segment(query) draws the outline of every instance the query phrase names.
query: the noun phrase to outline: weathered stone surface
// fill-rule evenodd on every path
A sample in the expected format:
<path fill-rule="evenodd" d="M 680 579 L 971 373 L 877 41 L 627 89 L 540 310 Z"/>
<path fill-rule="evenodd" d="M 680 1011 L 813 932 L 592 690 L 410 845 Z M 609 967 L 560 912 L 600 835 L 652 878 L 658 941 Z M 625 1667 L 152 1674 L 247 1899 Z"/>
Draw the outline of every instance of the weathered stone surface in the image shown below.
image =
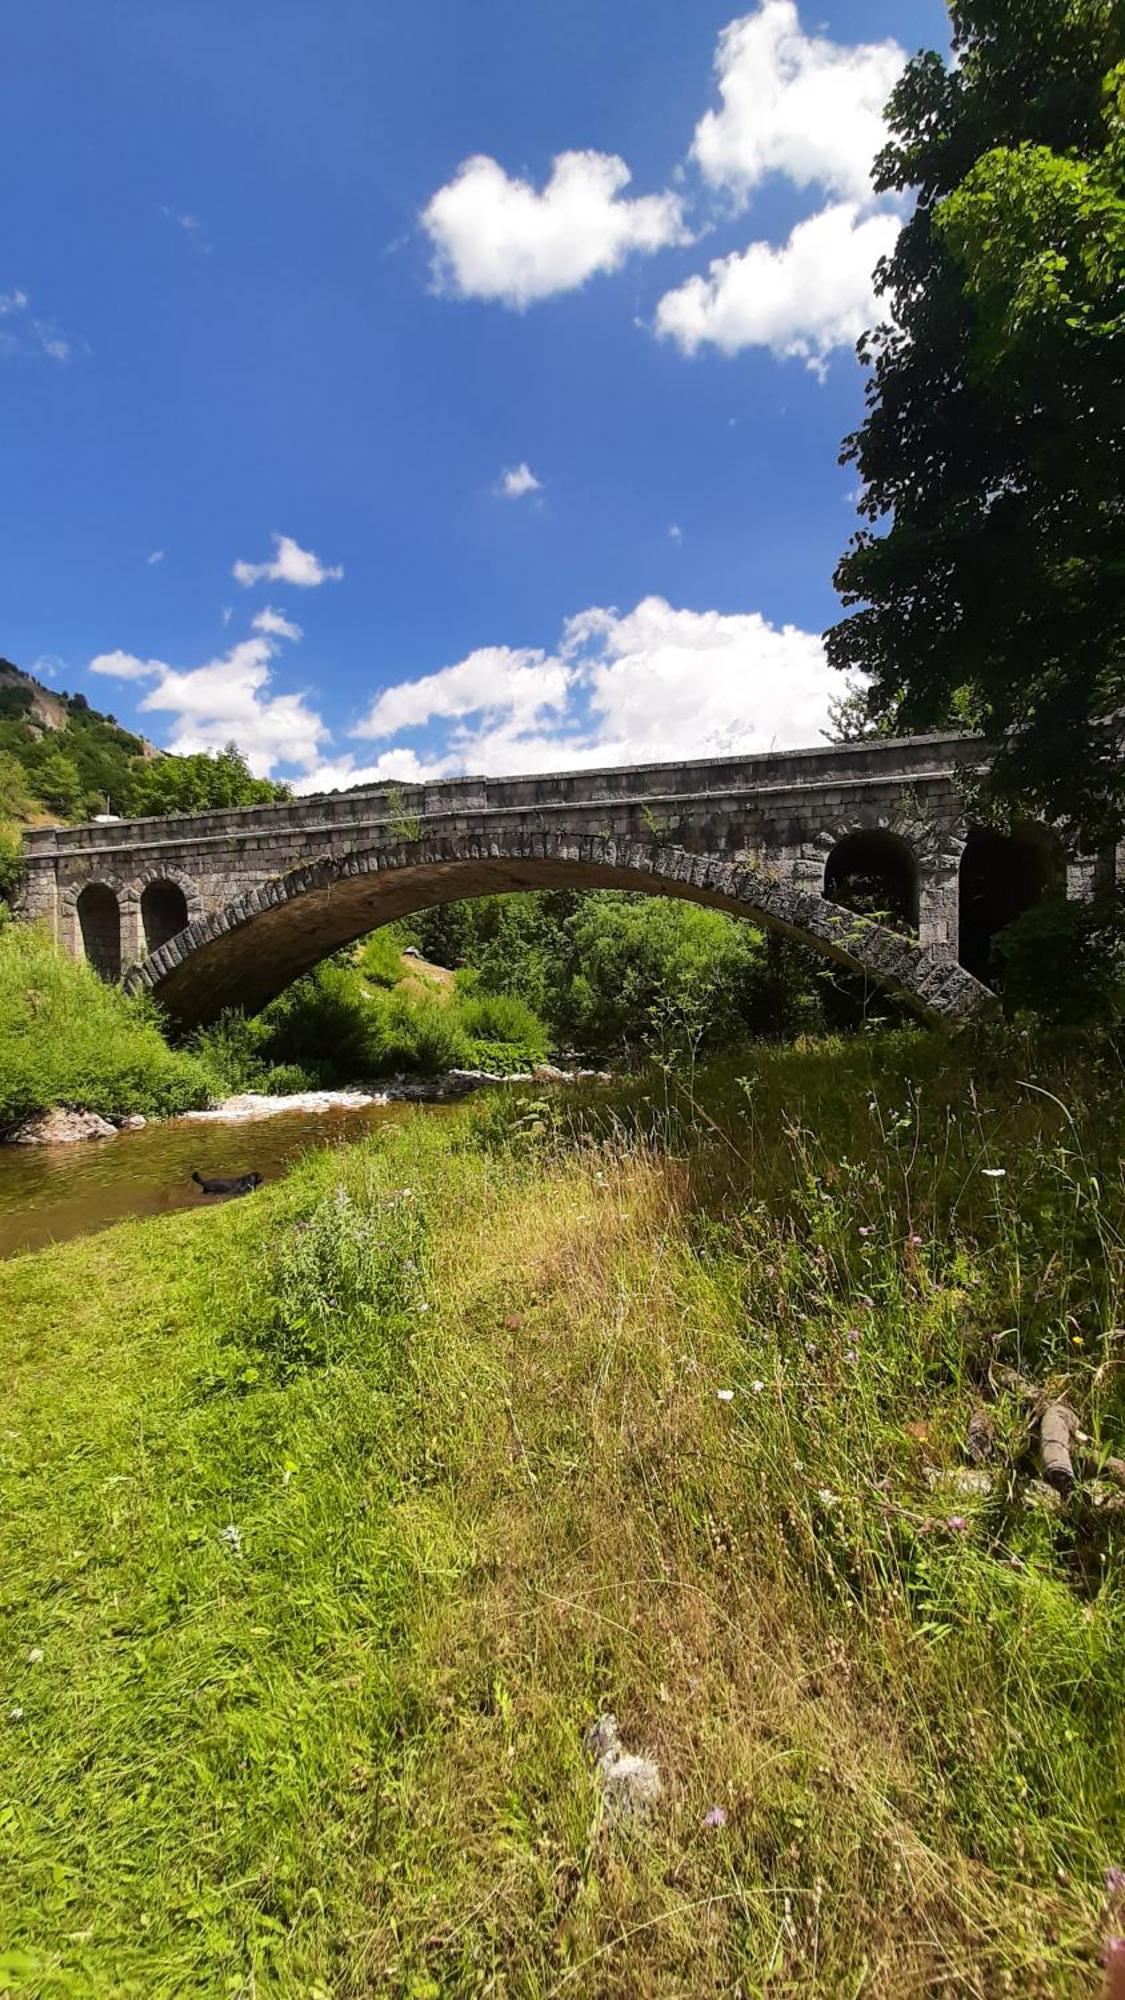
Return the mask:
<path fill-rule="evenodd" d="M 96 1113 L 57 1106 L 26 1121 L 12 1136 L 11 1143 L 23 1145 L 58 1145 L 90 1140 L 116 1138 L 118 1128 Z"/>
<path fill-rule="evenodd" d="M 945 735 L 744 757 L 506 779 L 445 780 L 410 790 L 378 785 L 290 803 L 94 826 L 34 830 L 25 837 L 29 879 L 22 914 L 48 924 L 64 949 L 79 957 L 84 949 L 77 901 L 88 884 L 108 887 L 121 910 L 121 959 L 129 986 L 150 991 L 182 1022 L 201 1022 L 231 1003 L 257 1008 L 326 953 L 381 923 L 448 900 L 541 887 L 620 887 L 678 896 L 740 914 L 808 944 L 903 995 L 922 1013 L 960 1019 L 990 997 L 956 962 L 959 857 L 967 835 L 958 772 L 986 761 L 986 747 L 969 736 Z M 890 834 L 911 856 L 917 888 L 918 934 L 915 940 L 851 915 L 824 898 L 825 870 L 840 842 L 855 833 Z M 166 881 L 181 891 L 189 922 L 147 955 L 139 904 L 145 887 Z M 417 824 L 417 838 L 403 839 L 403 818 Z"/>

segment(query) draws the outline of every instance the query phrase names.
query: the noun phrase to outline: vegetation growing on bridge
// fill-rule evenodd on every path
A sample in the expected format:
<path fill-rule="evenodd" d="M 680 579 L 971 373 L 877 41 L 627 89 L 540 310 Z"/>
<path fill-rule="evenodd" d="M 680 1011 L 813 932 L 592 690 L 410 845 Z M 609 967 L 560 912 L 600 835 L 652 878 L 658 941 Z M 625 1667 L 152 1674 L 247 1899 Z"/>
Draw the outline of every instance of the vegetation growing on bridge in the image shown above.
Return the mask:
<path fill-rule="evenodd" d="M 1120 1069 L 1066 1071 L 1019 1042 L 952 1062 L 947 1039 L 914 1036 L 760 1055 L 743 1073 L 700 1079 L 697 1097 L 593 1102 L 570 1133 L 545 1103 L 408 1127 L 389 1142 L 321 1155 L 282 1183 L 228 1209 L 131 1226 L 6 1266 L 0 1527 L 5 1593 L 5 1978 L 22 1992 L 528 1993 L 627 1996 L 746 1990 L 1074 1994 L 1089 1989 L 1107 1920 L 1105 1874 L 1123 1855 L 1120 1516 L 1035 1502 L 1022 1405 L 985 1385 L 999 1363 L 1068 1393 L 1096 1460 L 1125 1443 Z M 607 1819 L 581 1737 L 605 1709 L 663 1775 L 663 1801 L 639 1822 Z M 994 1430 L 983 1484 L 963 1480 L 971 1419 L 983 1400 Z"/>

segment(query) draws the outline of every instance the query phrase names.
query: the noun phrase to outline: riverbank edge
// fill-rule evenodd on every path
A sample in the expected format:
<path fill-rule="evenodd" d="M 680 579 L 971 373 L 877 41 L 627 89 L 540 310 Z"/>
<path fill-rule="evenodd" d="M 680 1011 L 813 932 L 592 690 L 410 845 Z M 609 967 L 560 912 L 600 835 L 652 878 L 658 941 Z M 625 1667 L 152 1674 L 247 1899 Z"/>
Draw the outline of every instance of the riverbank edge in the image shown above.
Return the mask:
<path fill-rule="evenodd" d="M 501 1085 L 512 1086 L 605 1083 L 613 1081 L 612 1072 L 587 1068 L 567 1069 L 542 1063 L 527 1071 L 506 1073 L 454 1068 L 429 1078 L 398 1076 L 372 1089 L 357 1084 L 336 1089 L 304 1091 L 283 1095 L 249 1092 L 236 1093 L 214 1105 L 161 1119 L 147 1119 L 136 1113 L 114 1121 L 80 1108 L 55 1106 L 31 1118 L 0 1142 L 6 1146 L 51 1146 L 114 1138 L 121 1132 L 139 1129 L 150 1123 L 246 1123 L 291 1113 L 357 1109 L 400 1102 L 453 1102 L 483 1088 Z"/>

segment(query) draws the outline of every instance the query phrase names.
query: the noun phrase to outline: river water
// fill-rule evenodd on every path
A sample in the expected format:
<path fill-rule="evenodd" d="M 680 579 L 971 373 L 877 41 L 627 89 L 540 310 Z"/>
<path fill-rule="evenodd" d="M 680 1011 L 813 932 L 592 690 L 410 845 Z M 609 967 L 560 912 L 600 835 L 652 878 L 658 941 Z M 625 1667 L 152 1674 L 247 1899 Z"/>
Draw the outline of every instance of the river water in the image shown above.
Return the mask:
<path fill-rule="evenodd" d="M 414 1115 L 418 1107 L 396 1102 L 316 1111 L 298 1110 L 247 1123 L 171 1121 L 120 1134 L 116 1138 L 49 1147 L 0 1146 L 0 1258 L 92 1233 L 126 1218 L 157 1215 L 188 1207 L 213 1206 L 190 1178 L 194 1168 L 205 1176 L 233 1176 L 257 1170 L 267 1180 L 283 1173 L 301 1154 L 316 1146 L 348 1143 Z M 425 1106 L 428 1116 L 446 1107 Z"/>

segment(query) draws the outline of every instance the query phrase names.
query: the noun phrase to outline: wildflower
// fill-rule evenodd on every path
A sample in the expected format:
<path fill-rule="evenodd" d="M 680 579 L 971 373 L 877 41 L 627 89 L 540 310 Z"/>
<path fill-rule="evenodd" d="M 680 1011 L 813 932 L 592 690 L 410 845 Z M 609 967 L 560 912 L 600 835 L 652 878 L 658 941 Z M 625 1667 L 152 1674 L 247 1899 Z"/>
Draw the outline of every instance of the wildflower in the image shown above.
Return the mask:
<path fill-rule="evenodd" d="M 727 1824 L 727 1814 L 724 1808 L 718 1804 L 713 1804 L 703 1818 L 702 1825 L 706 1827 L 721 1827 Z"/>
<path fill-rule="evenodd" d="M 728 1403 L 733 1400 L 734 1394 L 733 1389 L 727 1388 L 722 1388 L 716 1391 L 718 1401 Z"/>
<path fill-rule="evenodd" d="M 1071 1336 L 1071 1343 L 1078 1348 L 1084 1347 L 1084 1338 L 1076 1334 Z"/>
<path fill-rule="evenodd" d="M 9 1712 L 9 1719 L 14 1722 L 18 1722 L 22 1720 L 24 1716 L 24 1712 L 23 1707 L 17 1704 L 12 1707 Z"/>
<path fill-rule="evenodd" d="M 922 1245 L 923 1239 L 921 1235 L 916 1234 L 912 1234 L 909 1239 L 910 1245 L 917 1247 Z"/>
<path fill-rule="evenodd" d="M 241 1535 L 238 1527 L 233 1524 L 229 1525 L 220 1531 L 219 1537 L 220 1541 L 230 1548 L 232 1553 L 237 1555 L 242 1553 Z"/>
<path fill-rule="evenodd" d="M 756 1379 L 751 1384 L 752 1392 L 759 1395 L 764 1389 L 765 1385 L 762 1380 Z"/>
<path fill-rule="evenodd" d="M 27 1659 L 28 1664 L 34 1666 L 42 1663 L 44 1656 L 44 1650 L 40 1647 L 36 1646 L 28 1650 Z"/>
<path fill-rule="evenodd" d="M 810 1360 L 814 1360 L 819 1353 L 819 1346 L 814 1342 L 807 1342 L 805 1345 L 805 1351 L 807 1356 Z"/>
<path fill-rule="evenodd" d="M 839 1505 L 839 1498 L 829 1488 L 819 1488 L 817 1492 L 817 1497 L 825 1508 L 832 1508 Z"/>
<path fill-rule="evenodd" d="M 860 1295 L 859 1303 L 870 1310 L 874 1310 L 875 1306 L 875 1299 L 869 1295 Z"/>
<path fill-rule="evenodd" d="M 950 1531 L 957 1533 L 964 1533 L 968 1527 L 968 1519 L 962 1515 L 951 1515 L 947 1520 L 946 1524 Z"/>
<path fill-rule="evenodd" d="M 866 1238 L 873 1234 L 870 1226 L 860 1226 L 858 1230 L 859 1237 Z"/>
<path fill-rule="evenodd" d="M 848 1330 L 845 1337 L 849 1344 L 858 1345 L 861 1340 L 861 1332 L 857 1329 L 853 1328 Z"/>
<path fill-rule="evenodd" d="M 1115 1865 L 1108 1869 L 1105 1876 L 1107 1892 L 1112 1895 L 1118 1894 L 1125 1891 L 1125 1868 Z"/>
<path fill-rule="evenodd" d="M 1006 1170 L 999 1167 L 986 1167 L 981 1170 L 984 1177 L 998 1179 L 1006 1176 Z"/>

